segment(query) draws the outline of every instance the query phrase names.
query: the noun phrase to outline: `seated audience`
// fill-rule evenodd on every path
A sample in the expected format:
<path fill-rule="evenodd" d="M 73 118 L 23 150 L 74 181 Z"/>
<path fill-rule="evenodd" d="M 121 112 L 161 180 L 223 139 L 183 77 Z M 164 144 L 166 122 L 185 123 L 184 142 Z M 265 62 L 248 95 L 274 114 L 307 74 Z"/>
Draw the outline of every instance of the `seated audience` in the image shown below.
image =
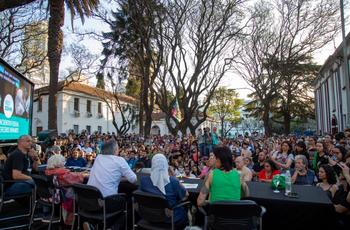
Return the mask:
<path fill-rule="evenodd" d="M 294 157 L 292 153 L 291 154 L 292 148 L 288 141 L 284 141 L 281 145 L 281 151 L 275 152 L 272 157 L 272 160 L 283 174 L 287 170 L 289 170 L 294 160 Z"/>
<path fill-rule="evenodd" d="M 314 157 L 312 163 L 312 169 L 316 172 L 318 172 L 319 166 L 324 164 L 328 164 L 329 163 L 329 159 L 327 150 L 326 146 L 324 142 L 318 141 L 316 144 L 316 148 L 317 152 L 314 155 Z"/>
<path fill-rule="evenodd" d="M 264 151 L 260 151 L 262 152 L 259 152 L 257 161 L 254 165 L 253 167 L 253 171 L 257 176 L 259 172 L 264 169 L 264 166 L 266 158 L 266 153 Z"/>
<path fill-rule="evenodd" d="M 275 164 L 272 160 L 266 160 L 264 163 L 264 169 L 262 169 L 259 173 L 259 181 L 263 182 L 267 182 L 270 183 L 272 181 L 273 177 L 274 176 L 280 174 L 280 172 L 277 168 Z"/>
<path fill-rule="evenodd" d="M 337 189 L 337 181 L 336 174 L 334 170 L 330 165 L 324 164 L 322 165 L 320 165 L 318 175 L 318 177 L 321 182 L 316 185 L 316 186 L 321 187 L 325 192 L 326 190 L 327 194 L 332 200 Z"/>
<path fill-rule="evenodd" d="M 336 191 L 332 200 L 336 211 L 337 213 L 347 215 L 345 214 L 350 214 L 350 186 L 350 171 L 349 167 L 345 164 L 340 162 L 339 166 L 342 170 L 341 174 L 340 172 L 338 187 L 337 191 Z"/>
<path fill-rule="evenodd" d="M 48 176 L 53 176 L 53 184 L 56 186 L 65 186 L 74 184 L 79 183 L 83 183 L 84 179 L 88 174 L 74 172 L 70 172 L 70 170 L 64 168 L 65 162 L 65 158 L 60 154 L 54 154 L 48 159 L 47 164 L 47 168 L 44 173 Z M 62 212 L 63 220 L 66 225 L 71 225 L 73 218 L 73 208 L 74 196 L 73 191 L 71 187 L 61 187 L 61 189 L 57 189 L 54 198 L 56 199 L 55 203 L 62 202 Z M 62 193 L 64 197 L 62 201 L 60 199 Z"/>
<path fill-rule="evenodd" d="M 252 173 L 250 169 L 244 164 L 244 158 L 241 156 L 240 156 L 235 159 L 236 168 L 241 177 L 243 181 L 247 182 L 252 180 Z"/>
<path fill-rule="evenodd" d="M 317 183 L 317 179 L 314 172 L 312 170 L 308 169 L 308 161 L 305 155 L 297 155 L 295 158 L 295 169 L 291 169 L 292 181 L 292 183 L 300 185 L 313 185 L 316 181 Z"/>
<path fill-rule="evenodd" d="M 65 166 L 70 167 L 68 166 L 82 167 L 86 167 L 87 162 L 86 161 L 83 157 L 79 156 L 80 152 L 81 151 L 77 148 L 72 150 L 72 155 L 67 160 Z"/>

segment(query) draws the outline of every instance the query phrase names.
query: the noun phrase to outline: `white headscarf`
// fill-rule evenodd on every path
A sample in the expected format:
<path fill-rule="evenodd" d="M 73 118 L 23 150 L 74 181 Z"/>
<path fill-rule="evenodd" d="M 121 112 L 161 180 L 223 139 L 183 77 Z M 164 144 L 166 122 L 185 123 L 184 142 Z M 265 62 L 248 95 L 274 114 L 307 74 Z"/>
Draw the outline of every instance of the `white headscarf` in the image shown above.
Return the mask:
<path fill-rule="evenodd" d="M 165 186 L 170 182 L 168 170 L 168 163 L 166 157 L 162 154 L 157 154 L 152 157 L 151 175 L 151 180 L 154 186 L 156 186 L 164 195 L 166 194 L 165 190 Z"/>

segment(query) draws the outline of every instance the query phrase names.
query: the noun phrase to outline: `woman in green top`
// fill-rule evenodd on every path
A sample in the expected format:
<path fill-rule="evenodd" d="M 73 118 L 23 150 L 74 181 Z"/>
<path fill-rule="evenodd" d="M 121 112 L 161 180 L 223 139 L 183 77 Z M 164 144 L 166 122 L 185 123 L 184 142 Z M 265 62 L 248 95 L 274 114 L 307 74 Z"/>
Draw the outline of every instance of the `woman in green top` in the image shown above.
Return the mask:
<path fill-rule="evenodd" d="M 229 148 L 225 146 L 219 146 L 213 150 L 216 159 L 215 168 L 208 176 L 203 187 L 202 188 L 197 200 L 198 206 L 202 206 L 206 204 L 206 199 L 209 193 L 209 202 L 222 201 L 227 201 L 240 200 L 241 197 L 248 195 L 248 188 L 245 182 L 240 181 L 240 176 L 237 170 L 233 169 L 232 162 L 232 156 L 231 152 Z"/>

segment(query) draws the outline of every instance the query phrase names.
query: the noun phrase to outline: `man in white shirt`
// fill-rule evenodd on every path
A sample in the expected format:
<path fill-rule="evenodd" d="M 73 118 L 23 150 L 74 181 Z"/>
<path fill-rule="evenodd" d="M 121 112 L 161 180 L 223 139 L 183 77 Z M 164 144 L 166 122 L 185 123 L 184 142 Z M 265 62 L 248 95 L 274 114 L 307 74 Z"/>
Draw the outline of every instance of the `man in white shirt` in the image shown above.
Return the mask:
<path fill-rule="evenodd" d="M 130 183 L 134 183 L 138 180 L 136 174 L 132 171 L 124 158 L 118 156 L 118 143 L 114 140 L 110 140 L 102 145 L 101 152 L 96 158 L 93 166 L 91 169 L 88 184 L 95 187 L 99 189 L 104 197 L 117 194 L 120 181 L 122 177 L 125 177 Z"/>

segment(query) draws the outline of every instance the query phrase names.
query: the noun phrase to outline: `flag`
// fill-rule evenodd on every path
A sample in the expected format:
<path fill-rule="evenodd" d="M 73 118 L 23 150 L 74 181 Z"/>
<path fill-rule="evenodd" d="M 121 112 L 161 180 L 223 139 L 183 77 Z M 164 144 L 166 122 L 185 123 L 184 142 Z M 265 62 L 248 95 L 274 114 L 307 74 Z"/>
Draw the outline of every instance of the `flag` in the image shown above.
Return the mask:
<path fill-rule="evenodd" d="M 174 103 L 173 101 L 171 112 L 171 116 L 174 117 L 179 123 L 181 120 L 181 110 L 180 112 L 178 101 L 176 97 L 174 101 Z"/>

